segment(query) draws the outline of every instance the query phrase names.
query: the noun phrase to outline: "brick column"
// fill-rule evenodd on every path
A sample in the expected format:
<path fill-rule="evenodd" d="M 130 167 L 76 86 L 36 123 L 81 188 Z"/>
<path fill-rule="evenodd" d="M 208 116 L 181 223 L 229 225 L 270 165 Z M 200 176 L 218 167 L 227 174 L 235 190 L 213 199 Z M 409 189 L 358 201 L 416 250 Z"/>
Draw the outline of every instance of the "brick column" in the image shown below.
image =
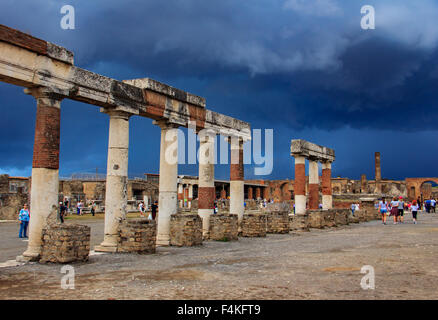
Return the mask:
<path fill-rule="evenodd" d="M 118 242 L 118 229 L 121 222 L 126 219 L 127 197 L 128 167 L 129 139 L 129 119 L 131 114 L 123 111 L 111 110 L 104 110 L 103 108 L 102 112 L 106 113 L 110 116 L 109 134 L 106 183 L 105 200 L 105 213 L 104 240 L 100 245 L 95 247 L 95 251 L 110 252 L 117 252 Z"/>
<path fill-rule="evenodd" d="M 214 178 L 214 151 L 215 133 L 204 130 L 199 133 L 200 146 L 199 149 L 199 177 L 198 200 L 198 215 L 202 218 L 203 230 L 203 235 L 208 235 L 210 217 L 214 212 L 215 191 Z"/>
<path fill-rule="evenodd" d="M 253 188 L 252 187 L 248 187 L 248 199 L 253 199 Z"/>
<path fill-rule="evenodd" d="M 193 185 L 190 184 L 188 187 L 188 207 L 190 210 L 191 206 L 191 203 L 193 199 Z"/>
<path fill-rule="evenodd" d="M 221 199 L 226 199 L 227 194 L 226 196 L 226 194 L 225 185 L 222 186 L 221 195 Z"/>
<path fill-rule="evenodd" d="M 322 165 L 322 198 L 323 210 L 333 209 L 333 206 L 332 190 L 331 183 L 331 162 L 323 162 Z"/>
<path fill-rule="evenodd" d="M 183 185 L 184 184 L 180 183 L 178 185 L 178 190 L 177 197 L 180 209 L 181 208 L 183 207 L 184 199 L 183 189 Z"/>
<path fill-rule="evenodd" d="M 157 245 L 168 246 L 170 242 L 170 223 L 171 215 L 177 213 L 177 196 L 178 162 L 178 134 L 177 125 L 165 122 L 158 121 L 154 123 L 161 127 L 160 163 L 159 192 L 159 205 L 157 231 Z"/>
<path fill-rule="evenodd" d="M 309 209 L 311 210 L 315 210 L 319 209 L 319 181 L 318 166 L 318 162 L 314 160 L 309 160 Z"/>
<path fill-rule="evenodd" d="M 244 210 L 244 175 L 243 152 L 243 140 L 239 138 L 233 138 L 229 139 L 231 152 L 230 177 L 230 213 L 238 215 L 239 226 L 243 218 Z"/>
<path fill-rule="evenodd" d="M 305 191 L 306 186 L 305 163 L 305 157 L 299 156 L 295 156 L 295 172 L 294 191 L 295 213 L 298 215 L 304 215 L 306 212 L 306 189 Z"/>
<path fill-rule="evenodd" d="M 33 95 L 37 102 L 36 120 L 33 155 L 31 186 L 31 198 L 30 209 L 31 217 L 29 227 L 29 240 L 27 250 L 23 253 L 23 257 L 27 260 L 38 260 L 41 253 L 42 235 L 42 231 L 46 224 L 46 219 L 53 209 L 58 206 L 59 176 L 59 159 L 60 137 L 60 103 L 63 98 L 47 88 L 36 88 L 34 89 L 25 89 L 25 93 Z"/>
<path fill-rule="evenodd" d="M 262 198 L 261 197 L 261 189 L 262 188 L 258 187 L 256 189 L 256 199 Z"/>

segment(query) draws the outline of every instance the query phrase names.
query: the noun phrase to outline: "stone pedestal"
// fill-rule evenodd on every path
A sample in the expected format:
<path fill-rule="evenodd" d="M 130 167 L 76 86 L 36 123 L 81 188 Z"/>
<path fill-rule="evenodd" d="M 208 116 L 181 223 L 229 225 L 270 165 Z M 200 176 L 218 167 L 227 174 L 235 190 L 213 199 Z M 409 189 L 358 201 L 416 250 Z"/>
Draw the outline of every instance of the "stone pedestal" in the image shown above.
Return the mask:
<path fill-rule="evenodd" d="M 267 218 L 266 214 L 260 213 L 248 213 L 244 214 L 241 225 L 241 237 L 266 237 L 266 232 Z"/>
<path fill-rule="evenodd" d="M 307 213 L 308 213 L 308 217 L 307 221 L 310 228 L 323 229 L 326 225 L 326 215 L 327 211 L 315 210 L 308 210 Z"/>
<path fill-rule="evenodd" d="M 348 225 L 349 223 L 348 216 L 350 213 L 351 212 L 347 209 L 334 209 L 335 213 L 335 221 L 336 225 Z"/>
<path fill-rule="evenodd" d="M 290 232 L 291 231 L 308 231 L 309 229 L 308 215 L 289 215 Z"/>
<path fill-rule="evenodd" d="M 238 216 L 235 214 L 215 214 L 210 217 L 209 236 L 209 240 L 223 241 L 227 241 L 238 240 Z"/>
<path fill-rule="evenodd" d="M 42 246 L 40 263 L 45 263 L 49 262 L 54 263 L 66 263 L 87 261 L 89 257 L 90 245 L 90 227 L 88 226 L 75 224 L 53 224 L 42 229 Z"/>
<path fill-rule="evenodd" d="M 329 227 L 330 228 L 335 227 L 337 226 L 335 220 L 336 211 L 334 210 L 327 210 L 325 213 L 324 217 L 325 221 L 325 227 Z"/>
<path fill-rule="evenodd" d="M 289 233 L 290 229 L 289 222 L 289 212 L 287 211 L 275 211 L 271 212 L 267 212 L 267 226 L 266 233 L 281 234 L 285 234 Z"/>
<path fill-rule="evenodd" d="M 202 219 L 199 215 L 195 214 L 172 214 L 170 217 L 170 245 L 175 246 L 191 246 L 202 245 L 203 238 L 202 229 Z"/>
<path fill-rule="evenodd" d="M 141 254 L 151 253 L 155 253 L 156 247 L 156 222 L 152 220 L 144 219 L 131 219 L 125 220 L 123 222 L 119 227 L 118 249 L 117 252 L 128 253 L 133 253 L 133 252 Z"/>

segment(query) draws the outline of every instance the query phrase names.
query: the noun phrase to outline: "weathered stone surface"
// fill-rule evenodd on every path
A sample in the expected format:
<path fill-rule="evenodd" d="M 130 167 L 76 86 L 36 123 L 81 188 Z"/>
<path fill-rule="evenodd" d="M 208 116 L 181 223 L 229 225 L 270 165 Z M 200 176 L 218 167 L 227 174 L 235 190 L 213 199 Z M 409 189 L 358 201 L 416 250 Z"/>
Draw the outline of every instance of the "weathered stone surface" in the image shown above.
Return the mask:
<path fill-rule="evenodd" d="M 200 216 L 196 214 L 186 214 L 180 213 L 178 214 L 172 214 L 170 221 L 170 245 L 177 246 L 191 246 L 202 245 L 203 238 L 202 231 L 202 220 Z"/>
<path fill-rule="evenodd" d="M 329 148 L 318 145 L 304 140 L 298 139 L 293 139 L 291 142 L 291 156 L 303 156 L 309 159 L 312 159 L 320 161 L 328 161 L 333 162 L 335 159 L 335 154 L 334 150 Z"/>
<path fill-rule="evenodd" d="M 156 245 L 156 230 L 157 228 L 155 220 L 141 219 L 134 219 L 124 220 L 118 229 L 119 234 L 118 241 L 118 247 L 117 252 L 135 252 L 140 254 L 151 253 L 155 253 Z"/>
<path fill-rule="evenodd" d="M 235 214 L 216 214 L 210 216 L 209 239 L 219 241 L 225 241 L 238 240 L 238 216 Z"/>
<path fill-rule="evenodd" d="M 342 225 L 347 225 L 349 224 L 349 220 L 348 217 L 350 213 L 351 212 L 347 209 L 336 209 L 335 212 L 335 222 L 337 226 Z"/>
<path fill-rule="evenodd" d="M 267 216 L 265 213 L 245 213 L 242 220 L 241 227 L 241 237 L 266 237 Z"/>
<path fill-rule="evenodd" d="M 310 228 L 314 228 L 321 229 L 325 227 L 326 225 L 326 212 L 321 210 L 309 210 L 307 211 L 308 215 L 308 219 L 307 221 Z"/>
<path fill-rule="evenodd" d="M 88 226 L 76 224 L 53 224 L 43 228 L 42 236 L 42 248 L 41 252 L 40 263 L 69 263 L 78 261 L 81 262 L 88 260 L 90 247 L 90 227 Z"/>
<path fill-rule="evenodd" d="M 266 231 L 267 233 L 280 234 L 284 234 L 289 233 L 290 229 L 289 222 L 289 212 L 287 211 L 270 211 L 272 212 L 267 212 L 267 226 Z"/>
<path fill-rule="evenodd" d="M 307 215 L 289 215 L 290 232 L 291 231 L 308 231 L 310 226 L 309 221 L 308 222 L 309 216 Z"/>

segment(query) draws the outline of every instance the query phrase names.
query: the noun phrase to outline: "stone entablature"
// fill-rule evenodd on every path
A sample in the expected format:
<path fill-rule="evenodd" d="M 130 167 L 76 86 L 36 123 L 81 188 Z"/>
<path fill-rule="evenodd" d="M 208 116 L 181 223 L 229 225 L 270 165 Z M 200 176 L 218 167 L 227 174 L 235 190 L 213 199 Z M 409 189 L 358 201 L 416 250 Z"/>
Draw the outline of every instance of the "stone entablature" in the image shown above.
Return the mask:
<path fill-rule="evenodd" d="M 335 154 L 334 150 L 329 148 L 318 145 L 304 140 L 298 139 L 293 139 L 291 142 L 291 155 L 295 157 L 296 156 L 302 156 L 309 159 L 322 162 L 335 162 Z"/>

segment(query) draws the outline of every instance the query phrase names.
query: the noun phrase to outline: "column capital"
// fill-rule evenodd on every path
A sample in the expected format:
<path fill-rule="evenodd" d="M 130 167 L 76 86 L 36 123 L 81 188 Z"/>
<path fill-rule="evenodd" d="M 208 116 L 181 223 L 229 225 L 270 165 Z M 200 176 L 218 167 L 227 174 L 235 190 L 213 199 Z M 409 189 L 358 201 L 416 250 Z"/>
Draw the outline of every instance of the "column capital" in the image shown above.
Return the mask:
<path fill-rule="evenodd" d="M 179 127 L 181 125 L 167 120 L 155 120 L 154 119 L 153 124 L 158 126 L 162 129 L 174 129 Z"/>
<path fill-rule="evenodd" d="M 132 115 L 135 115 L 139 113 L 137 112 L 130 112 L 132 111 L 122 107 L 118 107 L 114 108 L 100 108 L 100 112 L 108 115 L 111 117 L 124 119 L 128 120 Z"/>
<path fill-rule="evenodd" d="M 35 99 L 48 98 L 46 99 L 58 100 L 60 101 L 69 95 L 67 91 L 60 89 L 53 88 L 47 87 L 34 87 L 32 88 L 26 88 L 23 90 L 25 94 L 32 95 Z"/>

